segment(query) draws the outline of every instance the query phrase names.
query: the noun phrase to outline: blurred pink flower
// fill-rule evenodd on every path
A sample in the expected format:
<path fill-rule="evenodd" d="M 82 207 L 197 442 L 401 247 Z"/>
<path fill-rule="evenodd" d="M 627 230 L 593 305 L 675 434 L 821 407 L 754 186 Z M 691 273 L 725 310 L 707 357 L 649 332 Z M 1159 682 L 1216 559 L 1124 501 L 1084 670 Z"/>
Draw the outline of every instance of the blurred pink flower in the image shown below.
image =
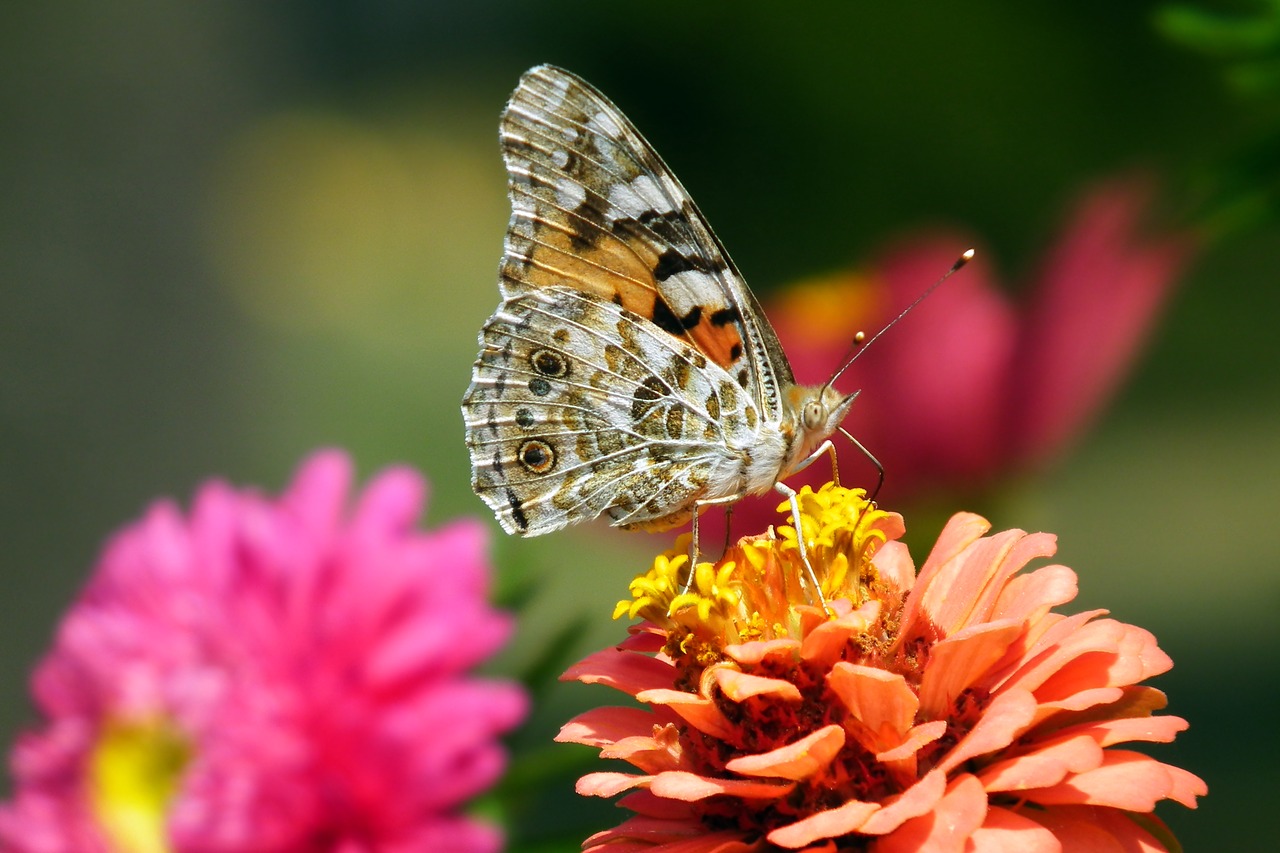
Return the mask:
<path fill-rule="evenodd" d="M 512 621 L 486 604 L 489 571 L 482 526 L 462 521 L 430 534 L 415 530 L 426 492 L 420 475 L 404 468 L 382 472 L 347 506 L 352 464 L 338 451 L 311 457 L 278 501 L 216 482 L 202 487 L 187 518 L 171 502 L 161 502 L 111 540 L 88 586 L 62 623 L 54 647 L 34 673 L 34 701 L 46 721 L 21 739 L 12 755 L 15 795 L 0 808 L 0 847 L 7 851 L 135 851 L 493 851 L 502 843 L 496 830 L 458 815 L 459 806 L 497 780 L 506 758 L 496 738 L 524 718 L 527 698 L 516 685 L 466 675 L 507 640 Z"/>
<path fill-rule="evenodd" d="M 863 390 L 844 425 L 886 466 L 886 481 L 880 498 L 892 502 L 933 491 L 972 493 L 1007 475 L 1049 462 L 1092 420 L 1126 374 L 1171 289 L 1194 250 L 1195 240 L 1187 233 L 1147 234 L 1142 228 L 1151 203 L 1151 188 L 1137 179 L 1103 183 L 1083 197 L 1028 288 L 1026 305 L 1018 308 L 992 283 L 992 257 L 979 247 L 976 258 L 869 349 L 838 385 Z M 865 273 L 847 273 L 797 285 L 772 300 L 768 310 L 800 382 L 824 382 L 846 353 L 854 331 L 873 333 L 940 276 L 973 241 L 961 236 L 935 235 L 915 238 L 882 255 Z M 839 448 L 842 479 L 854 485 L 874 486 L 875 469 L 846 443 Z M 831 478 L 828 464 L 820 463 L 787 482 L 795 488 Z M 772 516 L 774 500 L 756 501 L 745 530 Z"/>

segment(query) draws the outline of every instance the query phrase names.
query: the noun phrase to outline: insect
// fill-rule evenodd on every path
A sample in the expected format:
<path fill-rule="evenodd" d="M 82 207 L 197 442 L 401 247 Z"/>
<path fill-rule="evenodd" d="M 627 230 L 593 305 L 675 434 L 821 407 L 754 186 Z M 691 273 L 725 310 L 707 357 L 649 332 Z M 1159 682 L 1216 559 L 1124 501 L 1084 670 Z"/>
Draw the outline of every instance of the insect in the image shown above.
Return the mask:
<path fill-rule="evenodd" d="M 800 515 L 796 494 L 782 479 L 833 451 L 830 437 L 858 396 L 838 392 L 832 384 L 852 359 L 822 386 L 798 386 L 777 337 L 758 302 L 688 193 L 634 126 L 607 98 L 577 75 L 545 64 L 525 73 L 501 116 L 500 137 L 513 207 L 498 276 L 503 301 L 479 334 L 480 351 L 462 407 L 475 489 L 508 533 L 533 537 L 602 515 L 618 527 L 660 531 L 693 520 L 690 566 L 697 555 L 697 513 L 772 489 L 788 499 L 798 527 Z M 802 536 L 799 555 L 808 567 Z"/>

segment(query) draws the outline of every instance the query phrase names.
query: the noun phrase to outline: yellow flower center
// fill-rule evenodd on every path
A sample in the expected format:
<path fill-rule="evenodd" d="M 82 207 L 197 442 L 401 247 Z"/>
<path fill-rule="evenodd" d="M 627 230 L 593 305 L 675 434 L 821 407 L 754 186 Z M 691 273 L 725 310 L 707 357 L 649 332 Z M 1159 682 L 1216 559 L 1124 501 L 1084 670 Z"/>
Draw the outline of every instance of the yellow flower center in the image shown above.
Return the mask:
<path fill-rule="evenodd" d="M 619 602 L 613 617 L 644 618 L 668 631 L 668 651 L 675 655 L 693 654 L 704 667 L 720 659 L 724 645 L 802 635 L 804 626 L 830 617 L 806 581 L 808 575 L 801 560 L 794 526 L 782 525 L 761 535 L 744 537 L 716 563 L 698 563 L 689 592 L 681 593 L 688 551 L 688 537 L 678 540 L 674 549 L 658 556 L 651 569 L 631 582 L 632 599 Z M 890 595 L 871 562 L 881 544 L 902 534 L 901 517 L 881 510 L 866 499 L 864 490 L 840 488 L 829 483 L 816 492 L 805 485 L 798 495 L 807 554 L 827 601 L 846 598 L 855 609 L 869 599 Z M 778 510 L 790 517 L 790 504 L 783 502 Z"/>
<path fill-rule="evenodd" d="M 90 757 L 89 772 L 91 807 L 113 853 L 171 853 L 166 828 L 168 808 L 190 758 L 190 744 L 169 721 L 157 718 L 150 720 L 112 720 L 107 723 Z"/>

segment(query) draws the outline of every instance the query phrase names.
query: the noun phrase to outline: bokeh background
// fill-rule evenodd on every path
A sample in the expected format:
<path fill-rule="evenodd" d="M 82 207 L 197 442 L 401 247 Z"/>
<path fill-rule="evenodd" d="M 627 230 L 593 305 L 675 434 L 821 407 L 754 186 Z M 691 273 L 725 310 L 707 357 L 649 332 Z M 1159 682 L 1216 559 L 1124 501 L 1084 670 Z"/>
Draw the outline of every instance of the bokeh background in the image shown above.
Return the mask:
<path fill-rule="evenodd" d="M 471 492 L 458 403 L 468 381 L 478 328 L 497 302 L 495 272 L 508 210 L 496 137 L 498 112 L 524 68 L 549 60 L 583 74 L 623 107 L 681 177 L 759 293 L 858 263 L 903 233 L 938 224 L 980 235 L 995 276 L 1025 281 L 1077 193 L 1100 178 L 1140 169 L 1161 186 L 1156 218 L 1205 238 L 1119 398 L 1055 466 L 954 506 L 987 512 L 997 526 L 1055 530 L 1062 560 L 1081 574 L 1081 603 L 1153 630 L 1176 666 L 1157 682 L 1192 729 L 1155 753 L 1206 778 L 1211 793 L 1198 810 L 1161 809 L 1188 849 L 1264 849 L 1277 784 L 1280 569 L 1280 230 L 1276 217 L 1277 42 L 1231 39 L 1231 31 L 1149 2 L 867 4 L 831 1 L 791 5 L 659 0 L 626 4 L 318 0 L 268 3 L 57 2 L 7 4 L 0 23 L 0 743 L 32 720 L 25 680 L 107 535 L 160 494 L 184 499 L 210 474 L 277 490 L 303 454 L 325 444 L 349 448 L 366 474 L 394 461 L 419 465 L 432 481 L 430 523 L 487 512 Z M 494 669 L 536 681 L 537 711 L 513 743 L 518 774 L 486 807 L 512 826 L 513 849 L 574 849 L 585 833 L 618 821 L 609 804 L 579 803 L 570 790 L 590 751 L 548 742 L 573 709 L 613 699 L 607 690 L 548 682 L 556 666 L 619 635 L 607 614 L 660 542 L 600 528 L 528 541 L 507 540 L 493 524 L 500 593 L 520 613 L 519 639 Z M 1232 13 L 1263 16 L 1269 4 L 1244 2 Z"/>

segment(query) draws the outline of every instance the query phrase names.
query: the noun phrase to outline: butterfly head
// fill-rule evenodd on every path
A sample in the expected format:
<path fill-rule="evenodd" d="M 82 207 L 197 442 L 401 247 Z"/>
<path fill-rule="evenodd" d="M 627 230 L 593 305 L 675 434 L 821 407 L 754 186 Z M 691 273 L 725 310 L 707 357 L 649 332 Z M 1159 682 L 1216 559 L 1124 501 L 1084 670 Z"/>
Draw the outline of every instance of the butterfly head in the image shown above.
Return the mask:
<path fill-rule="evenodd" d="M 845 395 L 836 390 L 829 382 L 821 386 L 793 388 L 793 410 L 797 413 L 798 439 L 792 452 L 795 460 L 807 458 L 825 439 L 835 431 L 848 412 L 860 392 Z"/>

